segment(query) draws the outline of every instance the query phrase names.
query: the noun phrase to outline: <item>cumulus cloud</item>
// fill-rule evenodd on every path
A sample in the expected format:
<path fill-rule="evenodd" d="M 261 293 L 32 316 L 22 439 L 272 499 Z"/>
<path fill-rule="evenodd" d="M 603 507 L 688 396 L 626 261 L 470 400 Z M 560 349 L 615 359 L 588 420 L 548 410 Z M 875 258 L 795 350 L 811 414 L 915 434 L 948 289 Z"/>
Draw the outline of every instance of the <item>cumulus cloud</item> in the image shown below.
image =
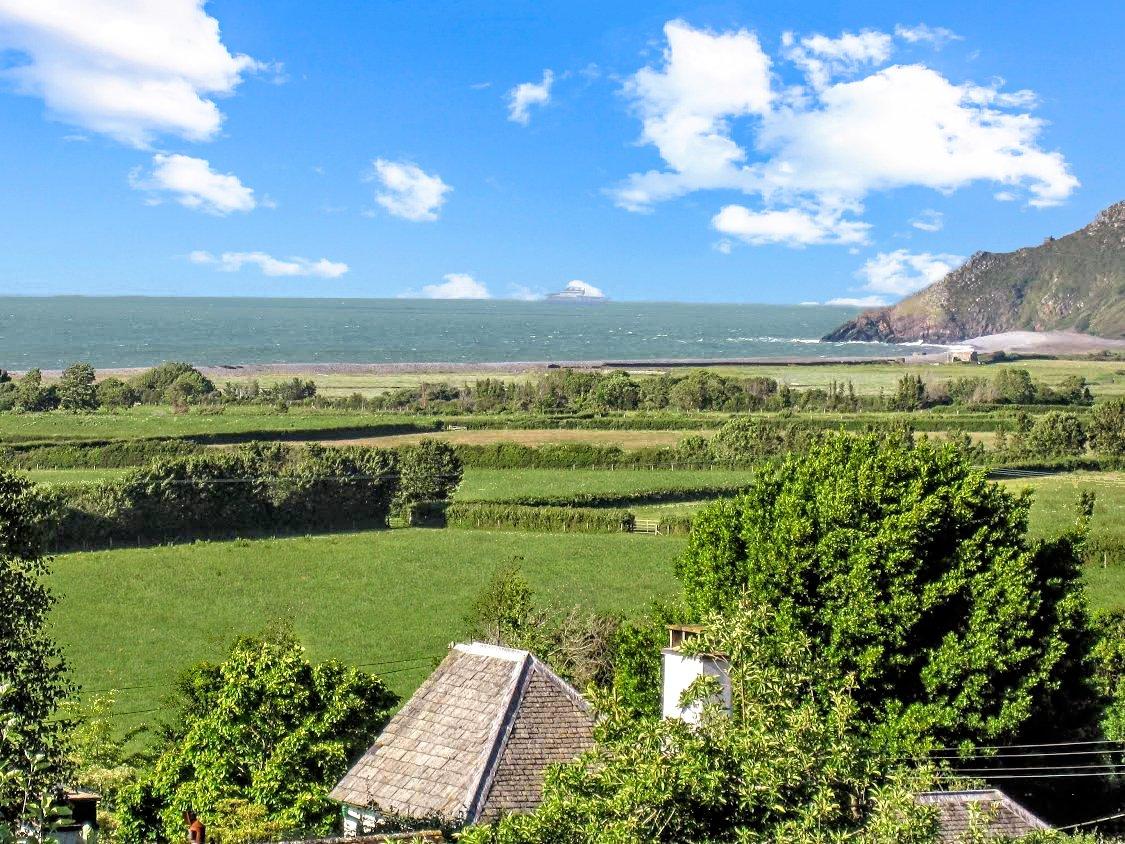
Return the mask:
<path fill-rule="evenodd" d="M 157 204 L 163 200 L 162 194 L 169 194 L 173 200 L 186 207 L 219 216 L 224 216 L 233 212 L 248 212 L 258 206 L 252 189 L 246 186 L 234 174 L 224 174 L 214 171 L 207 160 L 178 154 L 157 154 L 153 158 L 151 171 L 146 174 L 140 167 L 130 173 L 130 183 L 134 188 L 149 193 L 149 203 Z"/>
<path fill-rule="evenodd" d="M 942 213 L 932 209 L 927 209 L 920 212 L 918 216 L 910 221 L 913 227 L 926 232 L 936 232 L 941 230 L 944 225 L 944 216 Z"/>
<path fill-rule="evenodd" d="M 845 33 L 834 39 L 821 34 L 816 34 L 798 39 L 791 33 L 784 33 L 782 41 L 786 57 L 804 71 L 810 85 L 817 89 L 823 89 L 834 76 L 857 73 L 865 64 L 881 64 L 888 59 L 892 51 L 893 39 L 887 33 L 865 30 L 857 34 Z"/>
<path fill-rule="evenodd" d="M 947 193 L 976 182 L 989 182 L 1024 196 L 1032 206 L 1043 207 L 1064 201 L 1079 184 L 1061 153 L 1042 149 L 1040 138 L 1045 122 L 1029 113 L 1036 100 L 1032 91 L 1001 91 L 1002 84 L 954 83 L 922 64 L 884 66 L 893 51 L 890 35 L 869 31 L 837 37 L 787 35 L 781 57 L 796 64 L 810 80 L 808 86 L 785 87 L 755 34 L 744 30 L 716 33 L 673 20 L 664 27 L 667 45 L 658 65 L 640 68 L 623 87 L 641 121 L 641 143 L 653 146 L 664 161 L 664 169 L 632 174 L 610 191 L 618 205 L 632 211 L 650 211 L 655 203 L 699 190 L 736 190 L 759 199 L 763 208 L 739 216 L 751 243 L 857 243 L 864 199 L 872 192 L 919 186 Z M 797 231 L 793 236 L 770 236 L 778 228 Z M 910 37 L 921 40 L 921 31 L 910 30 Z M 714 219 L 728 222 L 732 213 Z"/>
<path fill-rule="evenodd" d="M 864 281 L 863 288 L 872 292 L 901 296 L 915 292 L 941 279 L 965 260 L 962 256 L 950 254 L 912 253 L 902 249 L 887 253 L 880 253 L 866 261 L 862 267 L 856 272 L 856 276 Z"/>
<path fill-rule="evenodd" d="M 224 272 L 238 272 L 246 265 L 257 266 L 263 275 L 274 277 L 308 277 L 337 278 L 348 272 L 349 268 L 346 263 L 336 262 L 323 258 L 315 261 L 300 257 L 278 259 L 264 252 L 225 252 L 218 256 L 206 251 L 193 251 L 188 258 L 195 264 L 210 265 Z"/>
<path fill-rule="evenodd" d="M 963 40 L 961 36 L 949 29 L 942 27 L 931 27 L 923 23 L 913 26 L 896 25 L 895 30 L 895 35 L 907 42 L 913 44 L 922 42 L 931 44 L 936 48 L 940 48 L 950 41 L 957 40 Z"/>
<path fill-rule="evenodd" d="M 540 83 L 528 82 L 522 83 L 511 89 L 508 93 L 509 120 L 524 126 L 528 125 L 530 121 L 530 111 L 533 106 L 544 107 L 550 102 L 551 90 L 554 80 L 554 72 L 547 68 L 543 73 L 542 79 Z"/>
<path fill-rule="evenodd" d="M 268 68 L 247 55 L 232 54 L 221 40 L 218 22 L 206 13 L 203 0 L 162 0 L 158 2 L 124 2 L 117 0 L 0 0 L 0 47 L 16 51 L 19 61 L 1 72 L 19 93 L 42 98 L 51 117 L 106 135 L 133 146 L 147 147 L 157 135 L 169 134 L 193 141 L 209 141 L 219 132 L 223 117 L 213 98 L 233 93 L 246 72 Z"/>
<path fill-rule="evenodd" d="M 754 245 L 783 244 L 796 247 L 819 244 L 857 244 L 866 242 L 869 224 L 843 219 L 841 213 L 831 210 L 812 212 L 794 208 L 756 212 L 740 205 L 732 204 L 724 207 L 712 218 L 712 225 L 718 231 Z"/>
<path fill-rule="evenodd" d="M 405 161 L 395 162 L 380 158 L 373 162 L 373 178 L 377 179 L 384 189 L 375 195 L 376 202 L 393 215 L 413 222 L 436 221 L 439 216 L 439 211 L 452 187 L 448 185 L 436 174 L 428 174 L 415 164 Z"/>
<path fill-rule="evenodd" d="M 443 283 L 422 286 L 421 291 L 409 290 L 400 295 L 400 298 L 457 299 L 491 299 L 491 294 L 486 285 L 476 280 L 470 273 L 451 273 L 443 276 Z"/>
<path fill-rule="evenodd" d="M 771 63 L 756 35 L 745 30 L 721 34 L 695 29 L 678 19 L 665 24 L 666 47 L 661 68 L 645 67 L 635 73 L 625 84 L 625 89 L 642 121 L 642 142 L 655 146 L 669 169 L 631 175 L 624 184 L 612 191 L 619 205 L 633 211 L 648 211 L 655 202 L 702 189 L 733 188 L 753 189 L 753 175 L 743 164 L 747 154 L 730 136 L 730 119 L 766 114 L 773 99 L 770 78 Z"/>

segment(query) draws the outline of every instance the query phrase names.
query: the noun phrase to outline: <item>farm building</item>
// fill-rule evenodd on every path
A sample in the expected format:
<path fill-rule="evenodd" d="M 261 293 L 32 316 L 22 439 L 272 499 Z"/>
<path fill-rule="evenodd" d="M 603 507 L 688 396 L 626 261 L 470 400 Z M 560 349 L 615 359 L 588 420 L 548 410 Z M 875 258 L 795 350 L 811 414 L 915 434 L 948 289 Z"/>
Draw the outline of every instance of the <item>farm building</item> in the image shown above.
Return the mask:
<path fill-rule="evenodd" d="M 381 817 L 391 815 L 468 824 L 493 819 L 501 813 L 533 810 L 540 801 L 544 773 L 549 764 L 570 761 L 592 745 L 593 714 L 578 692 L 529 652 L 480 643 L 457 644 L 329 795 L 343 805 L 344 835 L 357 835 L 378 828 Z"/>

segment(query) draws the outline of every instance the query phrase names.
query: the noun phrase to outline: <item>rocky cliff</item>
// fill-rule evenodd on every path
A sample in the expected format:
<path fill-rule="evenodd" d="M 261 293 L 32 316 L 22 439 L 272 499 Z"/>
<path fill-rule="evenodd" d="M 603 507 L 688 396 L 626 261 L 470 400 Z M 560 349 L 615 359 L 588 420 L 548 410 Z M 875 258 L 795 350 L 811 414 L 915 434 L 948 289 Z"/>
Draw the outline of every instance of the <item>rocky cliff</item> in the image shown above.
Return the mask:
<path fill-rule="evenodd" d="M 1069 330 L 1113 338 L 1125 338 L 1125 202 L 1119 202 L 1100 213 L 1091 224 L 1071 234 L 1010 253 L 979 252 L 944 278 L 892 307 L 864 312 L 825 337 L 825 341 L 872 340 L 891 342 L 927 341 L 937 343 L 952 343 L 983 335 L 1018 330 L 1044 331 Z"/>

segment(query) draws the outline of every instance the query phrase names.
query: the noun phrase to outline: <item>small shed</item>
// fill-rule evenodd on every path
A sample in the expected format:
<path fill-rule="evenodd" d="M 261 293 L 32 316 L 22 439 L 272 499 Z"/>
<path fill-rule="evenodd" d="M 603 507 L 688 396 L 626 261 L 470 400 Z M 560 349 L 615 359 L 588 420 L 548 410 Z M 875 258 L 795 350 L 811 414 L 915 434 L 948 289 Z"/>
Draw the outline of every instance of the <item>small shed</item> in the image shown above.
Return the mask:
<path fill-rule="evenodd" d="M 455 646 L 329 795 L 343 805 L 344 835 L 358 835 L 378 828 L 381 819 L 388 815 L 469 824 L 493 819 L 503 813 L 531 811 L 540 804 L 544 774 L 549 764 L 569 762 L 592 745 L 593 712 L 579 693 L 528 651 L 475 642 Z"/>
<path fill-rule="evenodd" d="M 980 838 L 1004 840 L 1020 838 L 1033 832 L 1051 829 L 1050 825 L 1022 806 L 999 789 L 982 789 L 982 790 L 922 792 L 917 798 L 920 803 L 935 806 L 939 813 L 940 832 L 938 841 L 954 843 L 969 840 L 971 831 Z"/>

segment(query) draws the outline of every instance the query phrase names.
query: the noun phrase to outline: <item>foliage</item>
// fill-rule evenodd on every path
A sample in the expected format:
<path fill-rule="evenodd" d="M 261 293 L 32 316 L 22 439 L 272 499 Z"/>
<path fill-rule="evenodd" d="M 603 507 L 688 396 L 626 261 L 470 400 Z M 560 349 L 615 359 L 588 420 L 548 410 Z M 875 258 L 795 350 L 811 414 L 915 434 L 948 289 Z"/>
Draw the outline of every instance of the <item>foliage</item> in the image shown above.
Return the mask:
<path fill-rule="evenodd" d="M 55 539 L 58 547 L 90 547 L 131 540 L 157 541 L 247 532 L 261 533 L 281 529 L 349 527 L 359 525 L 384 527 L 397 486 L 394 453 L 377 449 L 329 448 L 313 444 L 294 450 L 261 444 L 226 450 L 210 450 L 179 457 L 161 458 L 118 479 L 94 484 L 51 488 L 61 517 Z"/>
<path fill-rule="evenodd" d="M 787 452 L 804 450 L 816 439 L 817 432 L 791 422 L 779 424 L 761 417 L 735 416 L 722 426 L 711 442 L 710 455 L 716 461 L 734 465 L 749 464 Z"/>
<path fill-rule="evenodd" d="M 661 713 L 661 684 L 662 678 L 661 651 L 668 643 L 668 624 L 685 622 L 686 611 L 682 606 L 669 602 L 656 601 L 649 605 L 645 614 L 628 620 L 619 627 L 614 644 L 613 696 L 618 705 L 640 717 L 658 717 Z"/>
<path fill-rule="evenodd" d="M 746 495 L 717 503 L 695 515 L 689 548 L 677 567 L 689 609 L 698 616 L 735 607 L 744 597 L 785 610 L 812 635 L 817 664 L 826 684 L 854 674 L 859 687 L 856 698 L 872 728 L 890 745 L 922 734 L 943 742 L 995 740 L 1015 734 L 1032 718 L 1056 707 L 1055 693 L 1063 687 L 1082 700 L 1085 616 L 1078 551 L 1074 537 L 1031 543 L 1026 536 L 1029 496 L 1013 496 L 972 467 L 954 446 L 882 437 L 837 435 L 823 439 L 806 455 L 790 456 L 759 471 Z M 1057 734 L 1084 713 L 1062 707 L 1052 731 Z"/>
<path fill-rule="evenodd" d="M 98 394 L 95 385 L 95 370 L 89 363 L 76 362 L 64 370 L 57 388 L 60 407 L 64 410 L 75 412 L 88 412 L 98 409 Z"/>
<path fill-rule="evenodd" d="M 140 401 L 140 396 L 135 389 L 120 378 L 108 377 L 97 383 L 96 388 L 96 398 L 99 406 L 111 409 L 121 409 L 131 407 Z"/>
<path fill-rule="evenodd" d="M 1088 428 L 1090 443 L 1093 450 L 1101 454 L 1118 456 L 1125 455 L 1125 399 L 1117 399 L 1096 405 L 1089 417 Z"/>
<path fill-rule="evenodd" d="M 413 521 L 412 509 L 415 505 L 449 501 L 461 481 L 463 474 L 462 463 L 453 447 L 443 440 L 427 439 L 414 446 L 400 450 L 397 463 L 399 476 L 396 497 L 396 509 L 407 515 L 409 521 Z"/>
<path fill-rule="evenodd" d="M 1074 414 L 1053 411 L 1037 418 L 1025 439 L 1028 454 L 1040 457 L 1073 456 L 1084 454 L 1087 437 L 1080 419 Z"/>
<path fill-rule="evenodd" d="M 676 719 L 637 718 L 610 697 L 600 697 L 596 747 L 574 763 L 548 772 L 541 805 L 533 814 L 504 816 L 495 825 L 470 828 L 461 839 L 469 844 L 518 844 L 536 842 L 764 842 L 815 844 L 846 840 L 858 844 L 919 844 L 936 840 L 936 813 L 914 801 L 914 793 L 926 783 L 925 773 L 891 769 L 882 754 L 857 736 L 860 707 L 852 700 L 849 687 L 826 691 L 819 680 L 811 642 L 767 608 L 759 606 L 713 622 L 714 635 L 703 646 L 711 652 L 731 654 L 732 710 L 729 716 L 714 705 L 705 705 L 700 723 L 694 726 Z M 688 692 L 693 699 L 707 701 L 714 687 L 698 684 Z"/>
<path fill-rule="evenodd" d="M 27 412 L 37 412 L 55 409 L 58 405 L 58 396 L 55 388 L 42 385 L 42 373 L 37 367 L 28 371 L 19 380 L 16 385 L 15 408 Z"/>
<path fill-rule="evenodd" d="M 578 606 L 567 609 L 537 604 L 531 585 L 523 575 L 519 558 L 497 568 L 489 582 L 476 598 L 465 619 L 470 629 L 471 638 L 529 651 L 545 661 L 561 676 L 581 689 L 589 685 L 607 686 L 613 674 L 613 643 L 620 620 L 615 616 L 589 612 Z"/>
<path fill-rule="evenodd" d="M 629 511 L 604 508 L 558 506 L 532 506 L 499 502 L 472 501 L 468 502 L 457 502 L 444 509 L 444 521 L 449 527 L 468 528 L 492 528 L 548 532 L 620 532 L 632 530 L 635 519 Z"/>
<path fill-rule="evenodd" d="M 118 441 L 62 444 L 14 445 L 1 450 L 0 455 L 10 467 L 23 469 L 44 468 L 74 469 L 81 468 L 119 468 L 145 465 L 158 459 L 192 454 L 200 450 L 193 444 L 184 440 L 168 439 L 134 439 Z"/>
<path fill-rule="evenodd" d="M 14 822 L 24 812 L 29 794 L 47 794 L 58 782 L 66 764 L 61 751 L 61 724 L 55 716 L 60 703 L 71 691 L 60 649 L 47 632 L 48 615 L 55 600 L 43 582 L 49 567 L 43 553 L 49 508 L 35 486 L 24 479 L 0 470 L 0 674 L 0 713 L 5 716 L 0 733 L 0 772 L 18 772 L 18 776 L 0 779 L 0 822 Z"/>
<path fill-rule="evenodd" d="M 149 404 L 171 401 L 175 398 L 185 400 L 214 392 L 214 385 L 189 363 L 181 362 L 166 362 L 136 375 L 131 379 L 130 384 L 137 392 L 142 402 Z"/>
<path fill-rule="evenodd" d="M 201 664 L 190 670 L 180 682 L 180 713 L 145 785 L 134 790 L 123 806 L 122 841 L 139 843 L 157 838 L 173 842 L 182 836 L 182 812 L 195 811 L 206 825 L 214 821 L 232 831 L 268 822 L 278 824 L 279 829 L 308 830 L 323 834 L 330 828 L 335 813 L 327 791 L 347 769 L 350 760 L 383 727 L 396 700 L 380 679 L 335 661 L 311 664 L 300 644 L 288 632 L 276 631 L 257 638 L 239 638 L 222 664 Z M 160 828 L 149 828 L 152 804 L 160 805 Z M 234 799 L 263 807 L 264 814 L 229 804 Z"/>

